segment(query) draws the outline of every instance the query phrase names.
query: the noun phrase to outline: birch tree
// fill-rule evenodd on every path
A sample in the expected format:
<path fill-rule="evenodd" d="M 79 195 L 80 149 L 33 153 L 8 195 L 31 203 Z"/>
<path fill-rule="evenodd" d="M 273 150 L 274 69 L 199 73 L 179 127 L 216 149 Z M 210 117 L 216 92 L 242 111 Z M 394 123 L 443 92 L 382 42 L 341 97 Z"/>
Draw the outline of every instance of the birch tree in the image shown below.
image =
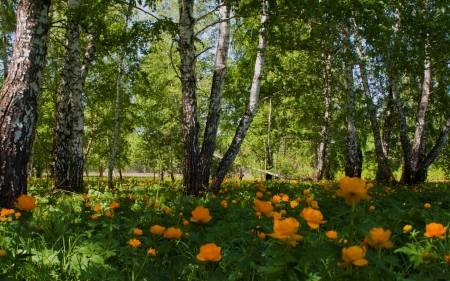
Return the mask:
<path fill-rule="evenodd" d="M 19 195 L 27 193 L 27 175 L 26 166 L 29 159 L 35 132 L 37 117 L 37 106 L 42 82 L 47 46 L 47 35 L 49 28 L 48 12 L 51 4 L 51 0 L 21 0 L 18 5 L 16 39 L 13 50 L 12 58 L 7 77 L 1 90 L 0 103 L 0 133 L 2 137 L 0 141 L 0 206 L 4 208 L 13 208 Z"/>

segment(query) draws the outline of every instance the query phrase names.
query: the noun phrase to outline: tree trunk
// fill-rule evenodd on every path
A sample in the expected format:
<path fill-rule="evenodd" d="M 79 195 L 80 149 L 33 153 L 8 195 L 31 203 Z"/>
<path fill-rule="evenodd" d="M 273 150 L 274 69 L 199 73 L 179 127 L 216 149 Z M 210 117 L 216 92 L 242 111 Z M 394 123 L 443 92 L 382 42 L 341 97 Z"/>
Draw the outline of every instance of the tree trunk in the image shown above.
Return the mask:
<path fill-rule="evenodd" d="M 346 143 L 347 151 L 346 160 L 345 175 L 351 177 L 361 177 L 362 167 L 362 153 L 357 142 L 356 129 L 354 117 L 355 107 L 355 96 L 353 76 L 353 64 L 351 61 L 351 47 L 349 29 L 347 26 L 342 35 L 343 35 L 344 52 L 346 55 L 344 70 L 344 82 L 347 94 L 347 119 L 347 136 Z"/>
<path fill-rule="evenodd" d="M 228 55 L 230 36 L 230 24 L 229 20 L 226 20 L 230 15 L 230 11 L 227 5 L 222 5 L 219 10 L 220 20 L 225 20 L 219 26 L 218 44 L 217 45 L 213 78 L 211 89 L 209 108 L 204 134 L 204 137 L 201 152 L 202 186 L 209 187 L 209 182 L 211 170 L 211 165 L 212 159 L 216 145 L 216 138 L 219 122 L 222 100 L 223 91 L 226 73 L 226 64 Z"/>
<path fill-rule="evenodd" d="M 321 136 L 321 141 L 317 149 L 317 153 L 316 170 L 314 176 L 316 180 L 320 180 L 323 178 L 324 166 L 325 159 L 327 146 L 329 138 L 329 128 L 331 121 L 332 108 L 331 107 L 331 92 L 332 88 L 331 83 L 331 60 L 330 56 L 325 56 L 325 54 L 322 54 L 322 58 L 325 65 L 323 75 L 323 79 L 325 86 L 323 90 L 324 95 L 325 99 L 325 106 L 324 123 L 322 127 Z"/>
<path fill-rule="evenodd" d="M 256 113 L 259 100 L 259 95 L 262 77 L 262 74 L 265 58 L 267 43 L 267 31 L 266 24 L 268 17 L 268 10 L 269 8 L 267 0 L 262 2 L 261 26 L 259 38 L 258 49 L 255 65 L 250 95 L 249 103 L 245 112 L 240 121 L 234 137 L 227 151 L 223 157 L 220 163 L 210 189 L 217 192 L 227 173 L 237 155 L 251 123 Z"/>
<path fill-rule="evenodd" d="M 266 166 L 265 170 L 267 171 L 270 171 L 273 167 L 273 152 L 271 148 L 270 141 L 271 124 L 272 106 L 272 101 L 270 97 L 269 102 L 269 107 L 267 136 L 267 152 L 266 150 L 267 158 Z M 266 173 L 266 180 L 271 180 L 273 177 L 274 176 L 270 173 Z"/>
<path fill-rule="evenodd" d="M 8 72 L 7 52 L 7 36 L 6 25 L 3 21 L 6 21 L 6 15 L 4 9 L 4 5 L 2 4 L 0 4 L 1 14 L 2 20 L 3 18 L 1 25 L 2 27 L 2 56 L 3 68 L 4 74 L 3 72 L 4 79 L 6 79 Z"/>
<path fill-rule="evenodd" d="M 27 193 L 27 177 L 26 166 L 30 156 L 31 147 L 34 139 L 37 120 L 39 94 L 44 75 L 44 70 L 47 47 L 47 34 L 49 29 L 48 12 L 52 0 L 23 0 L 19 2 L 17 13 L 17 22 L 16 39 L 8 75 L 2 87 L 0 99 L 0 152 L 0 206 L 4 208 L 13 208 L 19 195 Z"/>
<path fill-rule="evenodd" d="M 68 172 L 69 168 L 70 154 L 71 130 L 69 121 L 70 103 L 71 82 L 70 81 L 73 76 L 72 74 L 73 66 L 72 68 L 73 59 L 79 60 L 74 54 L 78 52 L 78 44 L 73 44 L 79 40 L 75 38 L 79 35 L 77 24 L 70 18 L 66 26 L 66 40 L 64 58 L 61 75 L 59 98 L 57 103 L 56 120 L 53 155 L 55 166 L 55 188 L 69 189 Z"/>
<path fill-rule="evenodd" d="M 377 158 L 378 168 L 382 173 L 384 182 L 388 182 L 393 177 L 388 164 L 387 158 L 383 150 L 383 148 L 378 121 L 378 114 L 376 106 L 373 104 L 373 100 L 372 95 L 370 90 L 369 81 L 368 75 L 366 71 L 365 57 L 360 46 L 359 36 L 355 30 L 355 36 L 354 37 L 356 50 L 359 58 L 359 65 L 361 77 L 362 82 L 364 91 L 366 98 L 369 111 L 369 116 L 371 123 L 372 131 L 374 139 L 375 149 L 376 154 Z M 355 29 L 357 28 L 356 23 L 355 24 Z"/>
<path fill-rule="evenodd" d="M 195 61 L 194 31 L 195 19 L 193 15 L 194 9 L 194 0 L 178 0 L 180 17 L 179 22 L 179 50 L 181 62 L 180 67 L 182 90 L 182 98 L 183 114 L 182 118 L 183 144 L 183 156 L 184 160 L 183 171 L 183 184 L 187 193 L 196 195 L 201 189 L 201 171 L 200 152 L 198 136 L 199 128 L 197 113 L 196 86 Z"/>
<path fill-rule="evenodd" d="M 119 115 L 120 101 L 120 95 L 122 79 L 123 71 L 123 65 L 125 57 L 125 53 L 124 46 L 122 46 L 121 51 L 118 68 L 118 72 L 116 88 L 115 112 L 114 123 L 114 134 L 113 147 L 110 160 L 108 172 L 108 185 L 110 189 L 114 188 L 113 175 L 115 160 L 117 153 L 118 146 L 119 142 L 119 133 L 120 119 Z M 132 7 L 131 3 L 128 7 L 128 10 L 125 16 L 125 23 L 123 31 L 125 35 L 127 32 L 127 26 L 131 13 Z"/>

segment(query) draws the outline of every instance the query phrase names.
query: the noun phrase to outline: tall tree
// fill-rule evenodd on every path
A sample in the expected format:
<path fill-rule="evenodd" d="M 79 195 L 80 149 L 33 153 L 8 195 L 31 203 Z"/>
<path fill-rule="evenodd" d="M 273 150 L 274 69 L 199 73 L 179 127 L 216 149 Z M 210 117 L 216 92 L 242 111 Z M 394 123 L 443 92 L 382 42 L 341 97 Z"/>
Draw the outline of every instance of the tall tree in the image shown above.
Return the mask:
<path fill-rule="evenodd" d="M 37 108 L 40 90 L 42 82 L 47 46 L 47 35 L 49 28 L 48 12 L 51 4 L 51 0 L 21 0 L 18 5 L 16 39 L 14 46 L 12 58 L 7 77 L 1 90 L 0 103 L 0 133 L 2 137 L 0 141 L 0 205 L 4 208 L 13 208 L 18 197 L 27 192 L 27 177 L 26 166 L 29 159 L 34 137 L 37 118 Z"/>
<path fill-rule="evenodd" d="M 267 0 L 262 1 L 261 18 L 261 25 L 259 37 L 258 48 L 254 69 L 254 73 L 250 93 L 249 103 L 248 104 L 246 110 L 239 123 L 232 141 L 228 149 L 221 160 L 211 186 L 211 190 L 217 191 L 224 179 L 227 172 L 232 164 L 238 153 L 252 121 L 256 114 L 259 102 L 259 96 L 262 78 L 262 73 L 264 65 L 267 46 L 267 34 L 268 32 L 267 25 L 269 10 L 269 4 Z"/>

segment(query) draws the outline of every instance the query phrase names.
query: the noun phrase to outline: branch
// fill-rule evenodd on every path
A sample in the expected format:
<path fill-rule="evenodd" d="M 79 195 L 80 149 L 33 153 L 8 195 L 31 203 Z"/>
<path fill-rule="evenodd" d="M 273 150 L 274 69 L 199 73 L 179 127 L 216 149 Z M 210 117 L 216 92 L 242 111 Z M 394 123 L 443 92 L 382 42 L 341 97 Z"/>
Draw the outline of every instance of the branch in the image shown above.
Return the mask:
<path fill-rule="evenodd" d="M 124 1 L 118 0 L 114 0 L 118 3 L 123 4 L 130 5 L 134 8 L 158 20 L 161 20 L 153 14 L 148 12 L 141 8 L 135 5 L 131 5 L 131 4 Z"/>
<path fill-rule="evenodd" d="M 235 16 L 233 16 L 231 17 L 217 21 L 210 24 L 204 27 L 194 34 L 194 37 L 196 37 L 201 33 L 207 29 L 213 26 L 222 22 L 228 21 L 229 20 L 235 18 Z"/>

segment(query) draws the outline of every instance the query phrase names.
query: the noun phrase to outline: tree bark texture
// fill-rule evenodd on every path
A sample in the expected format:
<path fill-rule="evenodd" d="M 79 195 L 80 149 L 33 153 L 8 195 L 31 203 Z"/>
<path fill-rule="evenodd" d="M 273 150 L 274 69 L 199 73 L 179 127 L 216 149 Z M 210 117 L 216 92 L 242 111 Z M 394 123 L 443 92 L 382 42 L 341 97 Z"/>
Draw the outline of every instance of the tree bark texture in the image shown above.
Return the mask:
<path fill-rule="evenodd" d="M 1 92 L 0 103 L 0 206 L 4 208 L 14 208 L 17 198 L 22 194 L 27 194 L 27 175 L 26 168 L 34 138 L 37 119 L 38 108 L 37 108 L 41 85 L 43 81 L 45 61 L 47 46 L 47 35 L 49 28 L 48 14 L 51 0 L 23 0 L 19 2 L 17 13 L 17 22 L 16 37 L 8 76 L 4 82 Z"/>
<path fill-rule="evenodd" d="M 378 170 L 382 172 L 384 182 L 388 182 L 393 177 L 388 164 L 387 158 L 384 152 L 383 147 L 378 120 L 378 111 L 375 105 L 374 105 L 369 83 L 369 80 L 366 68 L 365 58 L 360 45 L 359 36 L 355 30 L 354 38 L 356 51 L 358 55 L 359 61 L 359 66 L 364 93 L 366 97 L 367 103 L 374 141 L 377 162 L 378 166 Z M 357 28 L 355 23 L 355 29 Z"/>
<path fill-rule="evenodd" d="M 198 135 L 199 131 L 199 126 L 197 112 L 196 85 L 195 62 L 194 30 L 195 20 L 193 14 L 194 4 L 194 0 L 179 0 L 179 13 L 180 17 L 179 22 L 179 50 L 181 61 L 180 68 L 182 91 L 182 101 L 183 111 L 182 122 L 183 144 L 183 156 L 184 160 L 183 167 L 183 183 L 187 193 L 192 194 L 197 194 L 201 189 L 201 172 L 200 151 Z"/>
<path fill-rule="evenodd" d="M 356 129 L 354 116 L 355 106 L 355 96 L 353 74 L 353 63 L 351 57 L 351 47 L 349 29 L 347 26 L 342 34 L 344 47 L 344 52 L 346 56 L 344 66 L 344 82 L 347 95 L 346 112 L 347 110 L 347 134 L 346 145 L 347 151 L 346 160 L 345 175 L 351 177 L 361 177 L 362 167 L 362 153 L 357 142 Z"/>
<path fill-rule="evenodd" d="M 317 181 L 323 179 L 324 166 L 327 146 L 329 139 L 329 128 L 331 121 L 332 114 L 331 99 L 331 94 L 332 88 L 331 81 L 331 58 L 322 53 L 322 59 L 324 64 L 323 77 L 323 81 L 325 85 L 323 92 L 325 100 L 325 108 L 324 121 L 321 132 L 321 140 L 317 149 L 317 154 L 316 169 L 314 177 Z"/>
<path fill-rule="evenodd" d="M 212 191 L 217 192 L 227 173 L 238 153 L 241 145 L 246 135 L 250 125 L 256 113 L 259 100 L 259 95 L 266 52 L 267 44 L 267 31 L 266 24 L 268 17 L 268 9 L 269 11 L 268 1 L 262 1 L 261 28 L 259 37 L 258 50 L 254 70 L 254 74 L 250 91 L 250 97 L 248 105 L 245 112 L 240 121 L 234 137 L 228 149 L 224 155 L 220 163 L 212 183 L 211 188 Z"/>
<path fill-rule="evenodd" d="M 202 187 L 208 187 L 210 177 L 212 160 L 216 144 L 216 137 L 218 128 L 221 109 L 224 84 L 225 84 L 226 68 L 226 64 L 228 55 L 230 38 L 230 24 L 229 20 L 225 20 L 230 17 L 230 11 L 227 5 L 222 5 L 219 10 L 220 20 L 224 20 L 219 24 L 219 32 L 214 69 L 209 105 L 209 109 L 205 128 L 203 142 L 201 151 Z"/>

